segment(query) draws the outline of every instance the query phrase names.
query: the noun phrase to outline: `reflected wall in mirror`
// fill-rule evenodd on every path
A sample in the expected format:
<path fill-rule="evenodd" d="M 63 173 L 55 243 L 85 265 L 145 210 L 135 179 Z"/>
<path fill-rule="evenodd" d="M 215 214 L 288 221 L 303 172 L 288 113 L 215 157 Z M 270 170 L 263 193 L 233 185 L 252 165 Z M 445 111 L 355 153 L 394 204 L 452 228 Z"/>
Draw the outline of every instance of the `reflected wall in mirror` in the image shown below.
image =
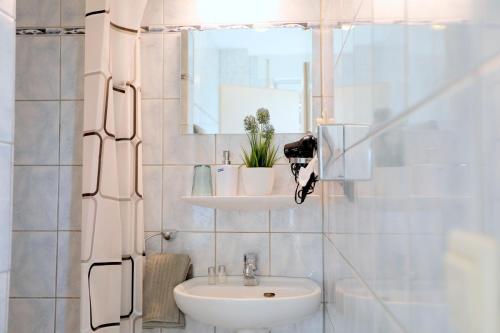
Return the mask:
<path fill-rule="evenodd" d="M 274 28 L 250 29 L 246 28 L 236 29 L 218 29 L 198 31 L 185 31 L 182 35 L 182 91 L 183 115 L 181 127 L 184 134 L 235 134 L 244 133 L 243 120 L 246 115 L 255 114 L 256 110 L 262 107 L 270 110 L 271 120 L 277 133 L 301 133 L 312 129 L 311 92 L 312 29 L 300 27 L 280 27 Z"/>

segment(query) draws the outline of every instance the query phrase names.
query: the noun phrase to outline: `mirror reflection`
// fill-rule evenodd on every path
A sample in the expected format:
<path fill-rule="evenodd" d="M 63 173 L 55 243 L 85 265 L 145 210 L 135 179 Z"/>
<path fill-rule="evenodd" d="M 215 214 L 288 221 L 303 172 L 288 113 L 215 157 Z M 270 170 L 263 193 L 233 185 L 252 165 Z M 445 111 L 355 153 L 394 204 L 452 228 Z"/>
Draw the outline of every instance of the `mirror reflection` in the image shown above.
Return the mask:
<path fill-rule="evenodd" d="M 312 120 L 311 107 L 311 82 L 312 30 L 301 28 L 281 28 L 243 29 L 224 29 L 184 32 L 182 38 L 182 91 L 183 117 L 181 126 L 184 133 L 213 134 L 233 134 L 244 133 L 243 120 L 246 115 L 253 114 L 260 108 L 268 108 L 277 133 L 301 133 L 311 129 Z"/>

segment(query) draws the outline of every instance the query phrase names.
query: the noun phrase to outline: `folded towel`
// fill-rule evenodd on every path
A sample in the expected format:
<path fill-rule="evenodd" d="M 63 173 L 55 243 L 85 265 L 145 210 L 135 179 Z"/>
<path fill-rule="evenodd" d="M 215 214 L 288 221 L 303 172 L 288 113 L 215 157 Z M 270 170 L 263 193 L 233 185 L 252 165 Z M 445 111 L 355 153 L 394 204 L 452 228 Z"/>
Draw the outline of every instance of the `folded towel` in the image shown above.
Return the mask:
<path fill-rule="evenodd" d="M 189 256 L 184 254 L 162 253 L 147 256 L 144 274 L 143 316 L 143 328 L 156 328 L 160 327 L 165 328 L 184 327 L 185 323 L 184 316 L 178 308 L 175 302 L 173 292 L 174 287 L 186 279 L 189 271 L 191 261 Z"/>

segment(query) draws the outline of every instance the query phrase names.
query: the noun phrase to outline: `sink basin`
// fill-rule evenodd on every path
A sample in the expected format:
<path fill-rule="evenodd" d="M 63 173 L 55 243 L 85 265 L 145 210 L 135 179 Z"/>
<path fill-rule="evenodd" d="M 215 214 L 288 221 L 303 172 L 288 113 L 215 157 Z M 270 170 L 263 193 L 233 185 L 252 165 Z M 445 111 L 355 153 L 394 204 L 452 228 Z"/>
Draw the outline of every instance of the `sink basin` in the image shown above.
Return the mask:
<path fill-rule="evenodd" d="M 259 286 L 243 286 L 243 277 L 229 277 L 226 284 L 209 285 L 207 277 L 201 277 L 186 281 L 175 287 L 174 292 L 175 301 L 180 309 L 186 314 L 197 321 L 207 324 L 234 329 L 250 329 L 269 328 L 288 324 L 299 321 L 314 313 L 319 309 L 321 296 L 321 289 L 313 280 L 301 278 L 271 277 L 259 277 Z"/>

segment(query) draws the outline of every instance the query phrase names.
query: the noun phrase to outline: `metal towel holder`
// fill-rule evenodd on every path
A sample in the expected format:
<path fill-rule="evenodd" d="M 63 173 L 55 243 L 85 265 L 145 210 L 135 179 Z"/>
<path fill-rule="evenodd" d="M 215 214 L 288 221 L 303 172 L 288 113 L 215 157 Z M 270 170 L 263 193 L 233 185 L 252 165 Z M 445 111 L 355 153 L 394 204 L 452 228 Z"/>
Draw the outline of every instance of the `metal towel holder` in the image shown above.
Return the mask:
<path fill-rule="evenodd" d="M 169 241 L 175 239 L 177 231 L 177 230 L 170 229 L 169 231 L 168 229 L 163 231 L 162 231 L 149 236 L 145 238 L 145 242 L 146 241 L 156 236 L 161 235 L 163 239 Z"/>

